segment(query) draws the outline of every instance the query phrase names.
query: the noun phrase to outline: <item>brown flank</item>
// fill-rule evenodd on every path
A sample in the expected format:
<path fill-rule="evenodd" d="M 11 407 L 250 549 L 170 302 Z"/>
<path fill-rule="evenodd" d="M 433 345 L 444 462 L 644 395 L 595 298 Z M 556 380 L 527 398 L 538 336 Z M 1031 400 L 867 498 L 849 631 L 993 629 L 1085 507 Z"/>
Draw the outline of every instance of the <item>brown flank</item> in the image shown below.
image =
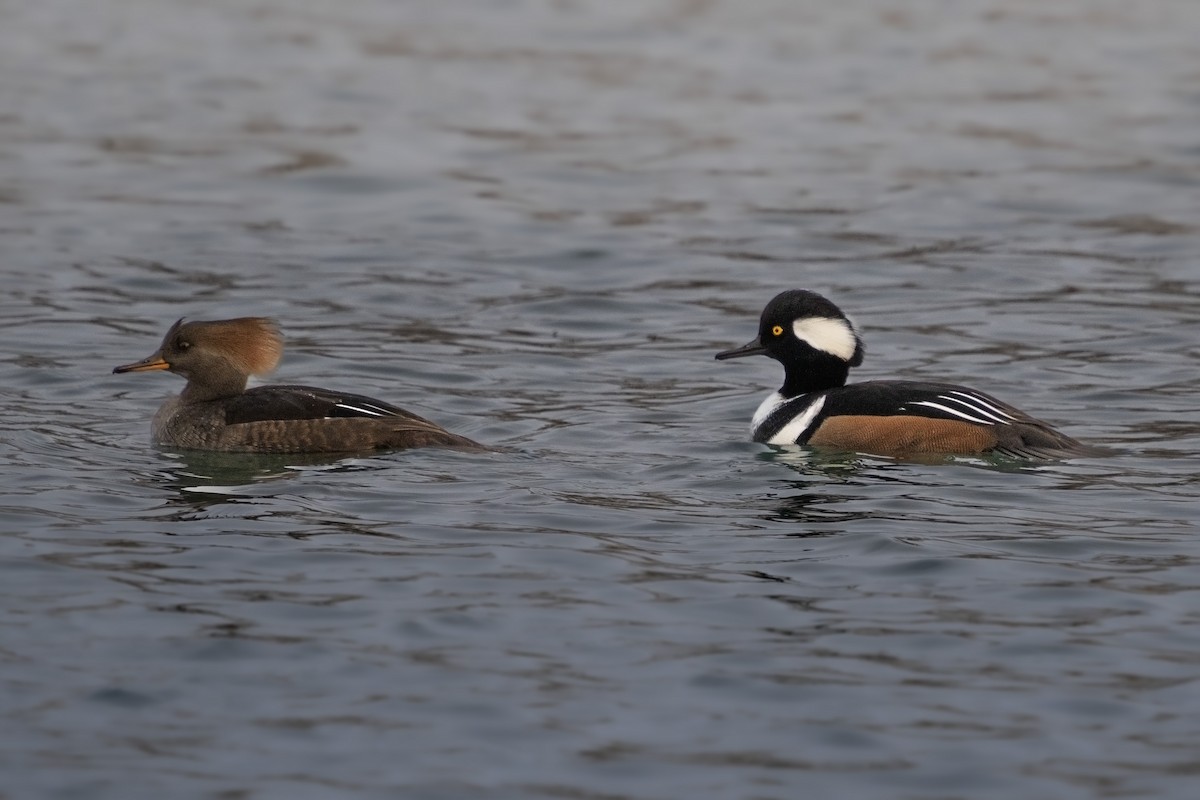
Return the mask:
<path fill-rule="evenodd" d="M 916 417 L 909 415 L 878 416 L 870 415 L 840 415 L 827 418 L 808 440 L 810 445 L 834 449 L 894 456 L 931 453 L 980 453 L 995 447 L 999 441 L 991 428 L 960 421 Z"/>

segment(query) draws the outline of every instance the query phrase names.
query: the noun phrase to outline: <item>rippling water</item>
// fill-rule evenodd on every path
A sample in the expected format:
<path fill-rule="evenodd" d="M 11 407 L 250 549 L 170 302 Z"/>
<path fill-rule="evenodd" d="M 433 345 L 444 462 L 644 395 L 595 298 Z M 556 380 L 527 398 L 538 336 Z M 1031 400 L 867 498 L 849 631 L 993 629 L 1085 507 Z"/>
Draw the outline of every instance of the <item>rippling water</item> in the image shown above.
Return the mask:
<path fill-rule="evenodd" d="M 1200 764 L 1197 497 L 1200 203 L 1198 7 L 1189 2 L 1105 3 L 534 2 L 290 4 L 41 1 L 7 7 L 0 31 L 0 389 L 5 401 L 0 454 L 1 797 L 986 798 L 1193 797 Z M 913 464 L 772 450 L 745 441 L 751 412 L 780 377 L 772 361 L 715 363 L 714 352 L 749 340 L 765 300 L 794 285 L 822 290 L 859 320 L 869 348 L 858 378 L 904 376 L 961 381 L 1007 399 L 1116 455 L 1057 464 Z M 424 451 L 333 461 L 173 453 L 149 446 L 149 418 L 177 377 L 108 373 L 150 352 L 171 320 L 270 313 L 289 336 L 279 380 L 353 389 L 409 407 L 502 451 L 485 455 Z"/>

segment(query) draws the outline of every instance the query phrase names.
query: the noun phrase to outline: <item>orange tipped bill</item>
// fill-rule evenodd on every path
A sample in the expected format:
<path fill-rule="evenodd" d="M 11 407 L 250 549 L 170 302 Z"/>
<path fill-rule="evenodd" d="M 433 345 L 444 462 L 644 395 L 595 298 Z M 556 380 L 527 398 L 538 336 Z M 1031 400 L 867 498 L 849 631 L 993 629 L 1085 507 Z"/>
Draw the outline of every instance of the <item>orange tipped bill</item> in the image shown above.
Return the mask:
<path fill-rule="evenodd" d="M 166 370 L 171 367 L 162 357 L 160 353 L 157 352 L 148 357 L 133 363 L 116 367 L 112 370 L 114 374 L 133 372 L 140 372 L 162 370 Z"/>

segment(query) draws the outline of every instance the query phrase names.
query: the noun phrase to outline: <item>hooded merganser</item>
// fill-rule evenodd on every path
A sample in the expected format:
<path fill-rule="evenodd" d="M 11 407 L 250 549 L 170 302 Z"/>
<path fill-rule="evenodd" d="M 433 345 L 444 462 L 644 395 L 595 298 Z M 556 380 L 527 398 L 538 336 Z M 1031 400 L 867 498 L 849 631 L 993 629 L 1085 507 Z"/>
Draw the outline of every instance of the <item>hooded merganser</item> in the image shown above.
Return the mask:
<path fill-rule="evenodd" d="M 189 449 L 231 452 L 281 453 L 344 453 L 432 446 L 477 450 L 486 448 L 416 415 L 386 403 L 363 396 L 298 385 L 269 385 L 246 389 L 248 377 L 273 371 L 283 352 L 282 337 L 274 320 L 251 317 L 216 321 L 177 321 L 167 332 L 158 350 L 143 360 L 114 368 L 114 373 L 168 370 L 188 379 L 180 395 L 169 398 L 156 413 L 152 425 L 154 442 Z"/>
<path fill-rule="evenodd" d="M 774 297 L 762 311 L 758 337 L 744 346 L 716 354 L 718 360 L 765 354 L 783 364 L 786 378 L 781 389 L 767 397 L 755 412 L 751 426 L 753 441 L 777 445 L 795 444 L 897 457 L 931 454 L 998 454 L 1021 458 L 1050 458 L 1085 454 L 1089 448 L 1023 412 L 984 393 L 960 385 L 912 381 L 884 380 L 845 385 L 849 369 L 862 363 L 865 347 L 855 326 L 836 305 L 820 295 L 806 290 L 788 290 Z"/>

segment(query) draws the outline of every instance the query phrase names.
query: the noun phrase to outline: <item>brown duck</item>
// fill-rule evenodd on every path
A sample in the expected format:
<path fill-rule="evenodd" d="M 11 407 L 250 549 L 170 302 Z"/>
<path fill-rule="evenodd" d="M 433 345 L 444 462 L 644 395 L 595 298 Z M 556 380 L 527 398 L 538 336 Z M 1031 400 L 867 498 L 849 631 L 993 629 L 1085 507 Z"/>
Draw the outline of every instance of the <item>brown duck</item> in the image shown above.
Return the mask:
<path fill-rule="evenodd" d="M 214 451 L 268 453 L 344 453 L 428 447 L 482 450 L 487 448 L 469 439 L 449 432 L 430 421 L 387 403 L 364 396 L 299 385 L 267 385 L 246 389 L 249 376 L 270 373 L 280 361 L 283 349 L 282 337 L 274 320 L 257 316 L 217 321 L 177 321 L 166 334 L 157 352 L 140 361 L 114 368 L 114 373 L 168 370 L 189 381 L 180 394 L 167 399 L 154 416 L 151 430 L 155 443 L 182 448 Z"/>

